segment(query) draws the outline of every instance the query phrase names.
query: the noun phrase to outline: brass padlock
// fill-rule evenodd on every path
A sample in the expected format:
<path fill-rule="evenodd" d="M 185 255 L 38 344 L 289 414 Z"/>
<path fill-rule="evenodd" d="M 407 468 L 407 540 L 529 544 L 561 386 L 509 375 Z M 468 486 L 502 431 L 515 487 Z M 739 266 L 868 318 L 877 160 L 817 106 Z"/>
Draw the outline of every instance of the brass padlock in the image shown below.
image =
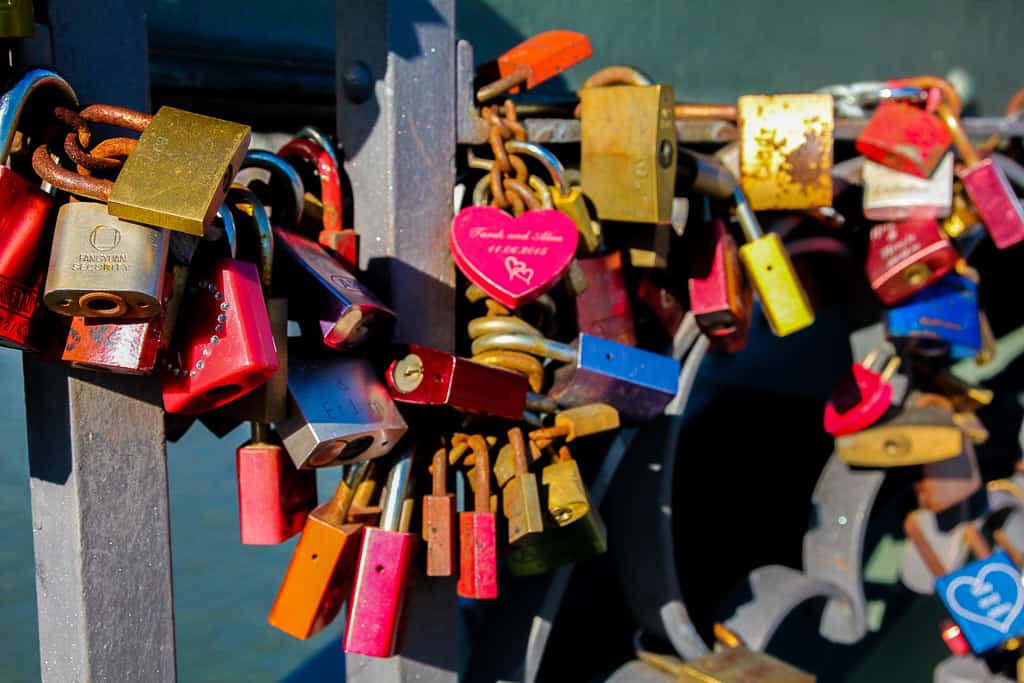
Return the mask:
<path fill-rule="evenodd" d="M 832 94 L 797 94 L 792 95 L 751 95 L 740 97 L 738 103 L 738 115 L 740 142 L 740 183 L 754 210 L 798 209 L 832 206 L 832 182 L 831 175 L 833 152 L 834 104 Z"/>
<path fill-rule="evenodd" d="M 962 453 L 964 434 L 955 421 L 952 410 L 928 399 L 927 395 L 915 392 L 908 399 L 904 406 L 868 429 L 836 439 L 836 452 L 843 461 L 851 465 L 869 467 L 886 467 L 916 465 L 940 461 L 956 457 Z"/>
<path fill-rule="evenodd" d="M 671 221 L 676 169 L 676 152 L 677 140 L 674 122 L 674 89 L 668 85 L 589 87 L 580 90 L 582 127 L 581 152 L 582 190 L 594 201 L 600 220 L 609 220 L 648 223 L 667 223 Z"/>
<path fill-rule="evenodd" d="M 655 668 L 672 674 L 677 683 L 792 683 L 815 683 L 816 677 L 765 653 L 753 651 L 742 647 L 725 649 L 684 662 L 674 657 L 642 651 L 637 652 L 638 657 Z"/>
<path fill-rule="evenodd" d="M 157 112 L 142 133 L 135 148 L 126 160 L 110 192 L 109 209 L 111 214 L 124 219 L 202 236 L 206 225 L 212 221 L 245 157 L 251 138 L 249 126 L 164 106 Z M 89 119 L 84 109 L 83 118 Z"/>
<path fill-rule="evenodd" d="M 542 533 L 544 529 L 544 521 L 541 506 L 539 489 L 536 475 L 529 471 L 529 459 L 526 442 L 521 429 L 515 428 L 508 431 L 509 443 L 513 452 L 514 473 L 504 486 L 502 496 L 504 514 L 508 521 L 508 543 L 513 544 L 527 537 Z"/>
<path fill-rule="evenodd" d="M 549 465 L 542 470 L 542 483 L 546 491 L 547 510 L 550 516 L 558 526 L 567 526 L 581 519 L 591 512 L 591 503 L 577 463 L 566 446 L 561 446 Z"/>
<path fill-rule="evenodd" d="M 167 231 L 121 220 L 109 214 L 107 205 L 84 201 L 65 204 L 58 213 L 44 292 L 44 302 L 52 311 L 70 316 L 137 318 L 149 318 L 159 313 L 170 238 Z"/>

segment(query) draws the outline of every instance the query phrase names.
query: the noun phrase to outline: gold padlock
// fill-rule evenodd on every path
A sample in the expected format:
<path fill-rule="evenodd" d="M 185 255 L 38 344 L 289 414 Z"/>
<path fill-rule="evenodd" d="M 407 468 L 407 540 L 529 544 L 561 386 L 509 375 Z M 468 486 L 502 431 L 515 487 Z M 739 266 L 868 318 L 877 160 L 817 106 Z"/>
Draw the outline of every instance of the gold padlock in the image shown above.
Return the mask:
<path fill-rule="evenodd" d="M 761 683 L 815 683 L 816 677 L 767 654 L 739 647 L 722 650 L 684 662 L 674 657 L 641 651 L 636 652 L 639 659 L 658 669 L 672 674 L 677 683 L 750 683 L 754 681 Z"/>
<path fill-rule="evenodd" d="M 58 213 L 44 292 L 44 302 L 52 311 L 69 316 L 139 318 L 148 318 L 159 314 L 170 239 L 168 231 L 120 220 L 110 215 L 105 204 L 81 201 L 64 204 Z"/>
<path fill-rule="evenodd" d="M 587 87 L 581 90 L 581 174 L 583 191 L 594 201 L 600 220 L 609 220 L 648 223 L 667 223 L 671 221 L 676 168 L 676 136 L 673 111 L 675 90 L 669 85 L 636 86 Z"/>
<path fill-rule="evenodd" d="M 885 467 L 917 465 L 954 458 L 962 453 L 964 445 L 964 433 L 954 420 L 952 411 L 926 395 L 914 392 L 901 409 L 867 429 L 850 435 L 839 437 L 836 441 L 836 452 L 843 461 L 851 465 L 867 467 Z"/>
<path fill-rule="evenodd" d="M 560 527 L 567 526 L 585 517 L 591 510 L 591 502 L 577 463 L 573 458 L 567 447 L 562 446 L 552 458 L 552 462 L 543 469 L 541 480 L 546 493 L 546 507 L 551 519 Z"/>
<path fill-rule="evenodd" d="M 833 155 L 834 103 L 831 94 L 797 94 L 793 95 L 751 95 L 739 97 L 738 114 L 740 142 L 740 183 L 754 210 L 805 209 L 832 206 L 832 183 L 831 174 Z"/>
<path fill-rule="evenodd" d="M 164 106 L 160 109 L 143 131 L 135 148 L 126 160 L 112 188 L 109 199 L 109 211 L 113 215 L 126 220 L 199 235 L 212 220 L 224 199 L 227 191 L 248 150 L 251 138 L 249 126 Z"/>

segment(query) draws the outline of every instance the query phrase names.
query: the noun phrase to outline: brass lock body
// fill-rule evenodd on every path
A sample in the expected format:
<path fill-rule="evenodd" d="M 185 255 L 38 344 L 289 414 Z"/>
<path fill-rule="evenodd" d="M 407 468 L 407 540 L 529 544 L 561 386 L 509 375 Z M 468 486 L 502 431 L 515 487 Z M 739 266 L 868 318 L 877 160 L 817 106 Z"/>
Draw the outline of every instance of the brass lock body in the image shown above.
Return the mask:
<path fill-rule="evenodd" d="M 109 210 L 112 215 L 127 220 L 201 236 L 224 201 L 227 191 L 248 150 L 251 138 L 249 126 L 164 106 L 159 110 L 145 129 L 114 183 L 109 199 Z"/>
<path fill-rule="evenodd" d="M 834 109 L 833 96 L 825 94 L 797 94 L 793 95 L 752 95 L 739 97 L 738 112 L 740 143 L 740 183 L 754 211 L 800 209 L 832 206 L 832 186 L 831 173 L 833 157 Z"/>
<path fill-rule="evenodd" d="M 918 394 L 914 394 L 899 412 L 869 428 L 836 440 L 836 452 L 846 464 L 867 467 L 884 467 L 918 465 L 946 460 L 960 455 L 963 450 L 963 432 L 954 420 L 952 412 L 937 405 L 922 404 Z"/>
<path fill-rule="evenodd" d="M 110 215 L 105 205 L 93 202 L 72 202 L 61 207 L 57 218 L 44 294 L 44 302 L 52 311 L 69 316 L 135 318 L 147 318 L 159 314 L 170 239 L 167 231 L 121 220 Z"/>
<path fill-rule="evenodd" d="M 586 87 L 580 92 L 582 112 L 581 169 L 582 189 L 595 203 L 600 220 L 652 223 L 667 223 L 671 222 L 676 170 L 677 140 L 674 122 L 674 89 L 667 85 Z"/>

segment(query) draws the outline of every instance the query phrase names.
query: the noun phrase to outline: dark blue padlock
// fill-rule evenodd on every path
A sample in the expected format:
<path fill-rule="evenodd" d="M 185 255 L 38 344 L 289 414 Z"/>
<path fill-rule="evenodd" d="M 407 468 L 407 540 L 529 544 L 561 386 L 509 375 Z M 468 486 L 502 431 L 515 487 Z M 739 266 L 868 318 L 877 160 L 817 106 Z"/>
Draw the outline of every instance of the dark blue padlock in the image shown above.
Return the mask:
<path fill-rule="evenodd" d="M 913 343 L 918 350 L 943 355 L 947 350 L 951 359 L 958 360 L 975 356 L 982 349 L 982 338 L 977 283 L 968 277 L 954 273 L 947 275 L 904 302 L 889 309 L 886 314 L 886 332 L 889 339 L 895 342 Z"/>
<path fill-rule="evenodd" d="M 488 350 L 520 351 L 569 364 L 556 371 L 554 385 L 548 393 L 562 407 L 573 407 L 602 402 L 613 406 L 625 417 L 635 420 L 649 420 L 661 414 L 677 392 L 680 369 L 679 363 L 672 358 L 587 334 L 581 334 L 573 346 L 526 334 L 503 333 L 484 336 L 472 341 L 473 356 Z"/>

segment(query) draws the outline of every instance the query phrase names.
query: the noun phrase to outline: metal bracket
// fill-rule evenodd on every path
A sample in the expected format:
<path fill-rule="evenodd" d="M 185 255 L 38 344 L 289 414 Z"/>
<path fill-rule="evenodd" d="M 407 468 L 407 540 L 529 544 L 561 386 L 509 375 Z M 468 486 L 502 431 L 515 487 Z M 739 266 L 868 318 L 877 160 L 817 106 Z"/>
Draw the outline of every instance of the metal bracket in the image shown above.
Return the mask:
<path fill-rule="evenodd" d="M 475 72 L 475 59 L 472 44 L 465 40 L 459 40 L 456 47 L 456 93 L 455 97 L 456 117 L 456 140 L 458 144 L 477 145 L 487 142 L 489 129 L 488 124 L 478 115 L 475 100 L 473 85 Z"/>

